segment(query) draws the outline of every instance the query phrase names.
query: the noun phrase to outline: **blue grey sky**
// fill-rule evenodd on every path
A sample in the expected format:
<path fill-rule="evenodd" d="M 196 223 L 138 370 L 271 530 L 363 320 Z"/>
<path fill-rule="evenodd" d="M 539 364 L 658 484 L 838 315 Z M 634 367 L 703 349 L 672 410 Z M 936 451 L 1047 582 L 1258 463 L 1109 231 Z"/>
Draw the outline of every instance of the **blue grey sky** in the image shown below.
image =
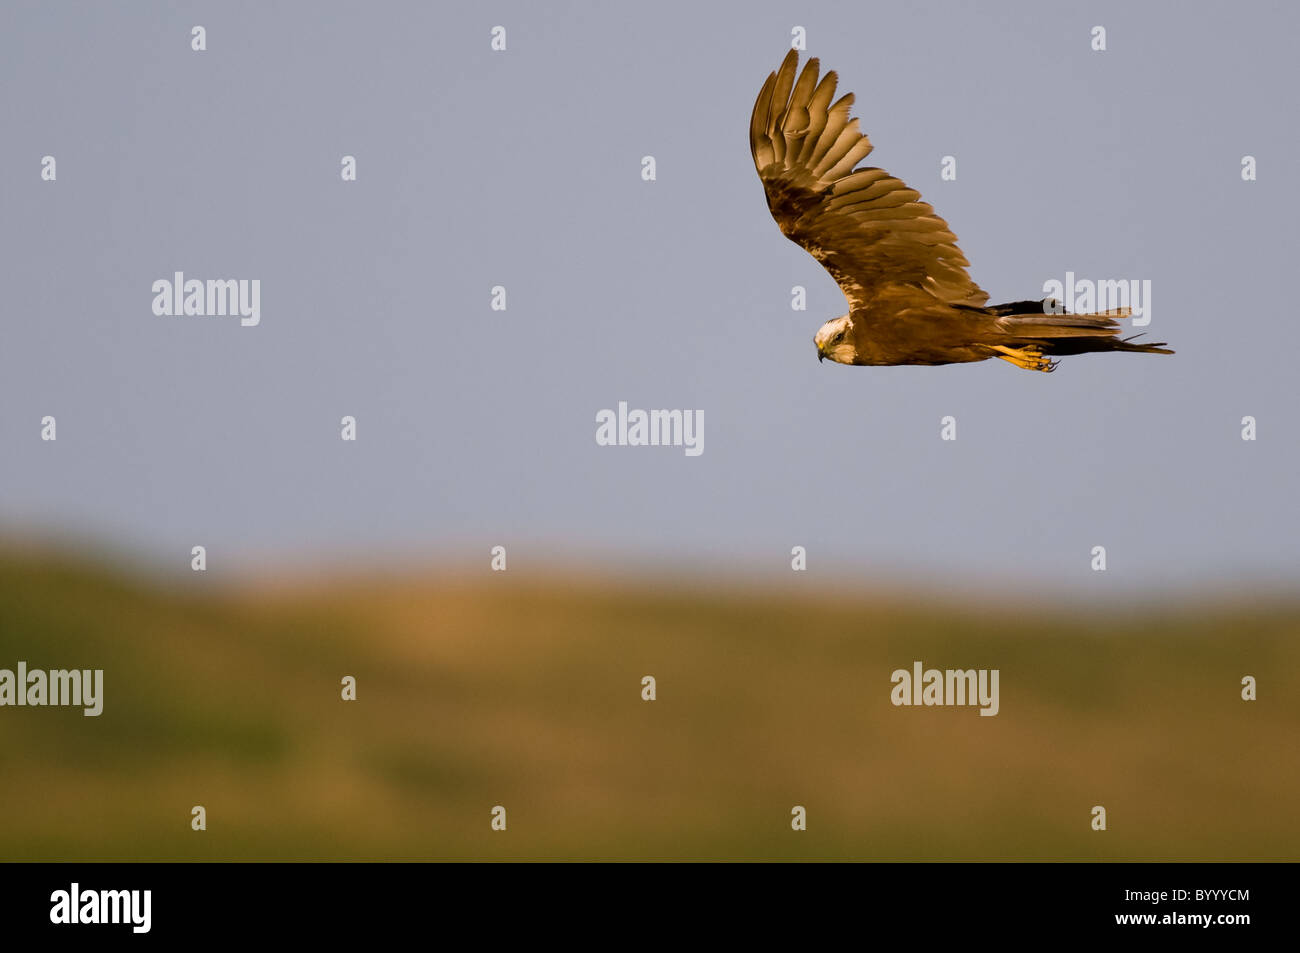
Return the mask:
<path fill-rule="evenodd" d="M 791 546 L 807 546 L 810 570 L 852 579 L 982 580 L 1079 592 L 1295 584 L 1300 570 L 1295 498 L 1298 322 L 1286 297 L 1295 272 L 1297 11 L 1293 4 L 791 3 L 604 5 L 581 3 L 8 3 L 0 14 L 0 267 L 5 289 L 0 357 L 0 527 L 12 534 L 62 534 L 183 568 L 200 542 L 215 573 L 400 559 L 486 565 L 489 546 L 506 544 L 515 572 L 578 561 L 613 567 L 789 574 Z M 1050 377 L 996 361 L 953 367 L 860 368 L 817 363 L 812 334 L 847 306 L 833 280 L 771 221 L 747 146 L 747 119 L 763 79 L 781 62 L 795 25 L 806 28 L 808 52 L 839 73 L 880 165 L 916 188 L 950 224 L 991 301 L 1036 297 L 1053 277 L 1152 281 L 1150 339 L 1169 341 L 1178 354 L 1068 357 Z M 260 279 L 261 321 L 153 314 L 151 283 L 179 271 L 188 277 Z M 618 405 L 703 410 L 705 449 L 597 447 L 595 414 Z M 807 312 L 790 310 L 791 286 L 808 288 Z M 341 416 L 357 417 L 358 441 L 340 440 Z M 1092 546 L 1107 547 L 1108 572 L 1090 570 Z M 958 440 L 939 440 L 942 416 L 958 418 Z M 358 181 L 341 181 L 341 156 L 356 156 Z M 44 415 L 57 417 L 57 442 L 39 439 Z M 940 181 L 942 156 L 957 157 L 957 180 Z M 1241 180 L 1242 156 L 1257 157 L 1258 181 Z M 508 310 L 490 309 L 492 286 L 506 286 Z M 57 158 L 57 181 L 41 181 L 42 156 Z M 657 181 L 641 180 L 641 156 L 656 157 Z M 207 51 L 190 50 L 192 26 L 206 28 Z M 1244 415 L 1258 419 L 1258 440 L 1240 439 Z M 507 27 L 507 51 L 489 49 L 496 24 Z M 1107 51 L 1091 50 L 1092 26 L 1106 27 Z"/>

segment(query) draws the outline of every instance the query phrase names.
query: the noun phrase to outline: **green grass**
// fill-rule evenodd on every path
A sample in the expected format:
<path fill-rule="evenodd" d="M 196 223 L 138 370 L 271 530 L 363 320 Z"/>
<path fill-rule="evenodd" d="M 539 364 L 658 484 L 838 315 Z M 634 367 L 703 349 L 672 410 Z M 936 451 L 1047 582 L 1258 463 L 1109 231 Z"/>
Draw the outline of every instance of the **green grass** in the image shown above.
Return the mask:
<path fill-rule="evenodd" d="M 1300 860 L 1300 768 L 1294 754 L 1300 718 L 1300 606 L 1155 608 L 1117 612 L 1036 609 L 1032 614 L 911 599 L 839 600 L 738 586 L 642 586 L 569 576 L 548 581 L 413 575 L 256 589 L 175 588 L 48 553 L 0 552 L 0 668 L 104 668 L 104 715 L 86 719 L 78 709 L 0 707 L 0 860 L 493 859 Z M 974 709 L 893 707 L 889 674 L 916 659 L 934 666 L 1001 670 L 1001 714 L 983 719 Z M 648 673 L 658 679 L 658 701 L 641 701 L 639 680 Z M 1090 809 L 1100 803 L 1108 810 L 1109 831 L 1090 830 Z M 1258 677 L 1260 700 L 1240 700 L 1240 678 Z M 191 806 L 207 807 L 208 831 L 190 831 Z M 789 830 L 795 803 L 808 808 L 809 830 Z M 356 703 L 338 697 L 345 673 L 359 680 Z M 490 831 L 490 809 L 507 807 L 508 831 Z"/>

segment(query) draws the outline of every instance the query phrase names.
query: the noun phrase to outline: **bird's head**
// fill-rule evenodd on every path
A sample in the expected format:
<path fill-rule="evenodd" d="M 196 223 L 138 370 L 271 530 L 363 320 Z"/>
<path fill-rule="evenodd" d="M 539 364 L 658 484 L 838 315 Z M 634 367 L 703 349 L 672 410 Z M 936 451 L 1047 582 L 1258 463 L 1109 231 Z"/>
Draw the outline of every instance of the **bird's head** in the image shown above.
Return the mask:
<path fill-rule="evenodd" d="M 818 331 L 814 338 L 817 349 L 819 361 L 827 359 L 844 364 L 852 364 L 856 356 L 856 350 L 850 338 L 850 333 L 853 327 L 850 316 L 846 314 L 826 322 Z"/>

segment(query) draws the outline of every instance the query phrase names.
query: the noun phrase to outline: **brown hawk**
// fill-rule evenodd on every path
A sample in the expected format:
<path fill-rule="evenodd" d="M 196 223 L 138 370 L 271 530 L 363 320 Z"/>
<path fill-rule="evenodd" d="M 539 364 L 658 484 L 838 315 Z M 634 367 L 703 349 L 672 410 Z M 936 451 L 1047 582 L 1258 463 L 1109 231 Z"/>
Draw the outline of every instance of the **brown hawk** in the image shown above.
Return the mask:
<path fill-rule="evenodd" d="M 879 168 L 855 168 L 874 148 L 849 113 L 855 97 L 850 92 L 832 103 L 838 79 L 832 70 L 818 81 L 819 60 L 810 58 L 796 81 L 798 55 L 791 49 L 778 71 L 769 75 L 756 101 L 750 124 L 750 148 L 772 214 L 784 234 L 814 256 L 836 280 L 848 300 L 850 312 L 825 323 L 814 336 L 819 358 L 854 365 L 936 365 L 979 361 L 997 357 L 1029 370 L 1051 371 L 1057 364 L 1051 357 L 1101 351 L 1173 353 L 1160 343 L 1138 344 L 1118 336 L 1127 308 L 1092 314 L 1064 314 L 1053 300 L 1026 300 L 988 307 L 986 293 L 968 276 L 969 263 L 956 245 L 956 237 L 919 193 Z"/>

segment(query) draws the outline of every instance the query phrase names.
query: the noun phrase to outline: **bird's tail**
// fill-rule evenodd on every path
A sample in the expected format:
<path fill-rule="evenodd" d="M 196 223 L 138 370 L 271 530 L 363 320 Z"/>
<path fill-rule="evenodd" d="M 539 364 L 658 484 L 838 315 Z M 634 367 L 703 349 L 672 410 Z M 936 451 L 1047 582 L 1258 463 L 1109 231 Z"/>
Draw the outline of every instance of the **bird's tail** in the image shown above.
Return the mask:
<path fill-rule="evenodd" d="M 1132 309 L 1122 308 L 1091 314 L 1068 314 L 1059 312 L 1051 299 L 1040 301 L 1027 300 L 992 306 L 985 309 L 996 316 L 996 325 L 1008 336 L 1004 344 L 1019 346 L 1038 346 L 1054 356 L 1104 351 L 1121 351 L 1170 354 L 1174 353 L 1164 342 L 1133 343 L 1140 334 L 1124 338 L 1118 336 L 1122 328 L 1118 320 L 1129 317 Z"/>

